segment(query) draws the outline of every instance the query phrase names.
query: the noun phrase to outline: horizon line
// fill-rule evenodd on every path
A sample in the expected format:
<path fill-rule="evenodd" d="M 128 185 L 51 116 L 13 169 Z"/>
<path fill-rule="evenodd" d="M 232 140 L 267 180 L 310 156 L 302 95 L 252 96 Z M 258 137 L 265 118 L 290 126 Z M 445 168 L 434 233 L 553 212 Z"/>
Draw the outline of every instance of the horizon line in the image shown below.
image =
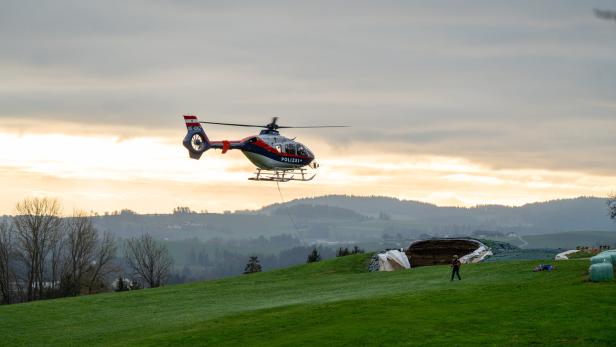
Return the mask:
<path fill-rule="evenodd" d="M 467 209 L 467 210 L 485 207 L 519 208 L 530 205 L 539 204 L 546 204 L 552 202 L 582 199 L 603 199 L 608 200 L 607 196 L 603 197 L 590 195 L 583 195 L 566 198 L 557 198 L 524 203 L 519 205 L 489 204 L 485 204 L 470 206 L 441 205 L 424 201 L 408 199 L 402 199 L 395 197 L 383 195 L 366 195 L 326 194 L 321 196 L 297 198 L 288 201 L 264 205 L 257 209 L 248 209 L 226 210 L 219 212 L 211 212 L 206 209 L 198 210 L 193 210 L 188 206 L 177 206 L 174 208 L 188 208 L 191 214 L 218 214 L 223 215 L 228 214 L 251 213 L 255 213 L 274 206 L 287 204 L 304 200 L 314 200 L 322 198 L 334 197 L 357 198 L 383 198 L 395 200 L 402 202 L 408 202 L 429 205 L 438 208 L 450 208 Z M 74 210 L 77 211 L 83 211 L 89 213 L 93 217 L 120 216 L 124 212 L 130 215 L 138 215 L 142 216 L 157 215 L 175 215 L 174 211 L 141 213 L 137 211 L 127 208 L 122 208 L 118 210 L 100 212 L 92 210 L 87 211 L 83 210 Z M 3 218 L 15 216 L 10 214 L 4 214 L 0 216 Z M 70 215 L 62 215 L 61 218 L 70 218 Z M 46 198 L 55 198 L 49 196 Z"/>

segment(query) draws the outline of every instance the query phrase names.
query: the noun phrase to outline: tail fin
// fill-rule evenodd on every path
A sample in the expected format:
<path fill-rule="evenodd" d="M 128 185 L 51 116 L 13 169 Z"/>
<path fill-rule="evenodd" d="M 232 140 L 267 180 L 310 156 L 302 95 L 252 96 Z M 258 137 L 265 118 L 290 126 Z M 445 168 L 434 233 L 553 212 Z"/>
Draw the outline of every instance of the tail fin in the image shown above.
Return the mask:
<path fill-rule="evenodd" d="M 204 152 L 208 150 L 211 147 L 210 142 L 204 130 L 201 125 L 196 116 L 192 115 L 183 115 L 187 129 L 187 134 L 184 139 L 183 142 L 184 147 L 188 150 L 190 158 L 198 160 Z"/>
<path fill-rule="evenodd" d="M 185 121 L 187 129 L 190 131 L 191 130 L 197 130 L 193 128 L 196 128 L 203 130 L 202 129 L 201 125 L 197 118 L 197 116 L 191 115 L 184 115 L 183 117 Z"/>

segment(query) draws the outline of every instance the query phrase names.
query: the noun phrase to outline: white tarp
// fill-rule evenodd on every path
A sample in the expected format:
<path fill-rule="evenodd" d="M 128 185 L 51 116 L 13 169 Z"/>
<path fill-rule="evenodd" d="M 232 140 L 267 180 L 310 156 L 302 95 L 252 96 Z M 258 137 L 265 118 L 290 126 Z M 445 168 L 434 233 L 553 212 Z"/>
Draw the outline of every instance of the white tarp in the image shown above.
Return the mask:
<path fill-rule="evenodd" d="M 469 254 L 465 255 L 459 259 L 461 263 L 465 264 L 472 263 L 476 263 L 480 262 L 486 258 L 487 257 L 493 255 L 493 254 L 489 248 L 487 247 L 482 243 L 477 241 L 477 243 L 481 245 L 476 250 Z"/>
<path fill-rule="evenodd" d="M 391 250 L 384 253 L 378 254 L 379 262 L 379 271 L 393 271 L 403 269 L 410 269 L 410 264 L 407 257 L 405 253 L 397 250 Z"/>
<path fill-rule="evenodd" d="M 555 260 L 565 260 L 569 259 L 568 256 L 570 254 L 576 253 L 580 251 L 578 250 L 567 250 L 569 251 L 562 252 L 558 254 L 555 256 Z"/>

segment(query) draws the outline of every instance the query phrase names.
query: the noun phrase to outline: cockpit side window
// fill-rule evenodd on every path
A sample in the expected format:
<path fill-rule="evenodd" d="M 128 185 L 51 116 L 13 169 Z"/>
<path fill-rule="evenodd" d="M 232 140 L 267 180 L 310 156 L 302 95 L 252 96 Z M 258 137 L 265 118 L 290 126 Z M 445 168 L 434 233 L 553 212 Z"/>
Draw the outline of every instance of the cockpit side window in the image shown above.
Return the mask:
<path fill-rule="evenodd" d="M 289 143 L 285 145 L 285 152 L 289 154 L 296 155 L 296 149 L 295 144 L 291 143 Z"/>
<path fill-rule="evenodd" d="M 282 148 L 280 144 L 276 144 L 275 147 L 276 150 L 280 153 L 282 153 Z"/>

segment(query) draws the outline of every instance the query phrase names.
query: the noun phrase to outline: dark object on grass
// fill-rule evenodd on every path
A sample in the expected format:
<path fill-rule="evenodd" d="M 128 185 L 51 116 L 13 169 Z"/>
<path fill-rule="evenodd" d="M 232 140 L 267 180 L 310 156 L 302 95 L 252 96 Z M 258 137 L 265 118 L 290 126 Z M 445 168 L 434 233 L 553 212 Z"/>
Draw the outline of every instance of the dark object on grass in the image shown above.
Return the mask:
<path fill-rule="evenodd" d="M 550 264 L 538 264 L 533 270 L 534 272 L 547 271 L 551 271 L 555 269 L 555 267 Z"/>
<path fill-rule="evenodd" d="M 451 280 L 452 282 L 454 280 L 454 276 L 457 275 L 459 281 L 460 280 L 461 280 L 460 274 L 459 269 L 460 271 L 461 264 L 460 260 L 459 260 L 457 255 L 454 255 L 452 259 L 451 265 L 452 269 Z"/>
<path fill-rule="evenodd" d="M 374 254 L 371 259 L 368 269 L 369 272 L 378 272 L 379 270 L 379 259 L 378 254 Z"/>
<path fill-rule="evenodd" d="M 125 291 L 129 289 L 125 286 L 124 278 L 121 276 L 119 276 L 117 280 L 116 291 L 119 292 Z"/>
<path fill-rule="evenodd" d="M 411 259 L 412 267 L 428 266 L 435 265 L 445 265 L 450 264 L 454 255 L 460 255 L 460 263 L 473 263 L 481 261 L 493 253 L 486 246 L 478 240 L 470 239 L 430 239 L 428 240 L 416 241 L 412 243 L 406 251 L 406 255 Z"/>

